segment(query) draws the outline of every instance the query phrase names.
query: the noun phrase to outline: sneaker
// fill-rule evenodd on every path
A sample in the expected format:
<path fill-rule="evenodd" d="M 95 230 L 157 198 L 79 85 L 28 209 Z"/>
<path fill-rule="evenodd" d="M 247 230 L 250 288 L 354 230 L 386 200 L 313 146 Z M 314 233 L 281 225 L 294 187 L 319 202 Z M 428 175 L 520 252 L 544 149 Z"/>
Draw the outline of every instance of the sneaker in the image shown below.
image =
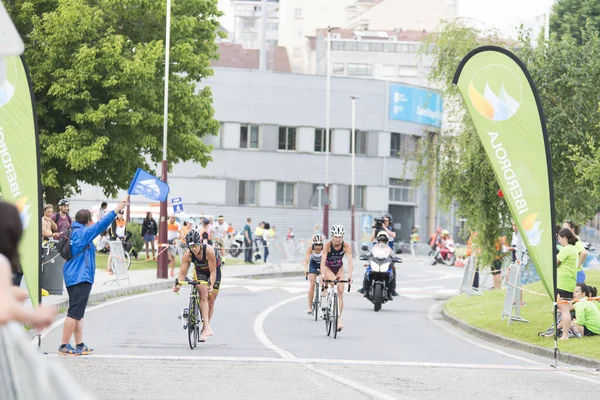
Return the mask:
<path fill-rule="evenodd" d="M 66 344 L 66 345 L 62 346 L 64 345 L 59 346 L 58 353 L 59 355 L 64 356 L 78 356 L 79 354 L 77 350 L 73 348 L 70 344 Z"/>
<path fill-rule="evenodd" d="M 83 343 L 81 345 L 77 345 L 76 348 L 77 353 L 80 355 L 89 355 L 93 353 L 94 351 L 95 350 L 88 347 L 88 346 Z"/>

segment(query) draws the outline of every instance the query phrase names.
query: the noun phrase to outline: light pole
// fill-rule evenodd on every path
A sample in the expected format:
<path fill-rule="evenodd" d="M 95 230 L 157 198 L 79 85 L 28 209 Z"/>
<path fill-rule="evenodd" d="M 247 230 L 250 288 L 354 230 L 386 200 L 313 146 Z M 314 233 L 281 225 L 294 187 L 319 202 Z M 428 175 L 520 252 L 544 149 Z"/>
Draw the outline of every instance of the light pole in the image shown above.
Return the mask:
<path fill-rule="evenodd" d="M 166 0 L 166 28 L 165 51 L 165 67 L 164 90 L 164 108 L 163 131 L 163 148 L 162 171 L 162 180 L 167 184 L 167 145 L 168 123 L 168 105 L 169 83 L 170 44 L 171 5 L 171 0 Z M 167 246 L 167 200 L 160 202 L 159 240 L 160 246 Z M 168 250 L 163 247 L 159 247 L 159 251 L 157 267 L 157 279 L 168 279 Z"/>
<path fill-rule="evenodd" d="M 330 106 L 331 76 L 331 67 L 330 63 L 331 53 L 331 30 L 339 28 L 333 27 L 329 27 L 327 30 L 327 35 L 326 44 L 327 48 L 326 55 L 326 119 L 325 140 L 326 144 L 325 155 L 325 191 L 329 200 L 329 163 L 330 141 Z M 327 201 L 323 208 L 324 212 L 323 221 L 323 234 L 328 238 L 329 230 L 329 201 Z"/>
<path fill-rule="evenodd" d="M 356 100 L 360 98 L 356 96 L 351 96 L 352 102 L 352 116 L 351 139 L 351 240 L 353 243 L 353 247 L 354 249 L 355 235 L 355 169 L 356 137 L 355 129 L 356 121 Z"/>

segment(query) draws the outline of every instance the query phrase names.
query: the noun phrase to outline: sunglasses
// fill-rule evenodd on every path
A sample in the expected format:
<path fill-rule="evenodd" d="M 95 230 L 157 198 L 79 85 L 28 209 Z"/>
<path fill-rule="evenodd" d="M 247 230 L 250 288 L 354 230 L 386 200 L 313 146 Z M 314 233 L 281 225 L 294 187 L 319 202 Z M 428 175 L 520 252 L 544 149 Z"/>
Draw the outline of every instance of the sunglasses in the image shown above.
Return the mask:
<path fill-rule="evenodd" d="M 188 245 L 188 248 L 193 249 L 191 250 L 199 248 L 202 245 L 198 244 L 190 244 L 192 245 Z"/>
<path fill-rule="evenodd" d="M 315 246 L 323 246 L 323 243 L 314 243 Z"/>

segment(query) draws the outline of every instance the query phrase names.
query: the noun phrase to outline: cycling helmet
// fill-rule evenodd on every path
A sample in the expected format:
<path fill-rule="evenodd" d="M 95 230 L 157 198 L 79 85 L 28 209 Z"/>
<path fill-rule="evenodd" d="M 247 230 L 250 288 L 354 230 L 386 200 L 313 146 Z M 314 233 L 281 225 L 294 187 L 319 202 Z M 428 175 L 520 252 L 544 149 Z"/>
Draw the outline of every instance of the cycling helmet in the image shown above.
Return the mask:
<path fill-rule="evenodd" d="M 60 201 L 59 199 L 58 205 L 59 207 L 65 205 L 69 206 L 69 201 L 65 199 L 61 199 Z"/>
<path fill-rule="evenodd" d="M 320 234 L 315 234 L 312 239 L 312 243 L 318 245 L 324 244 L 323 243 L 324 239 L 322 235 Z"/>
<path fill-rule="evenodd" d="M 187 243 L 188 247 L 189 246 L 201 243 L 201 239 L 200 235 L 197 231 L 193 230 L 191 230 L 191 231 L 187 233 L 185 239 Z"/>
<path fill-rule="evenodd" d="M 389 240 L 388 234 L 384 231 L 380 231 L 377 235 L 376 238 L 378 242 L 382 242 L 387 243 Z"/>
<path fill-rule="evenodd" d="M 332 226 L 330 231 L 332 236 L 343 236 L 345 233 L 344 227 L 340 224 L 336 224 Z"/>
<path fill-rule="evenodd" d="M 383 214 L 382 215 L 382 219 L 385 218 L 387 218 L 389 221 L 391 225 L 393 222 L 393 218 L 390 213 L 385 213 Z"/>

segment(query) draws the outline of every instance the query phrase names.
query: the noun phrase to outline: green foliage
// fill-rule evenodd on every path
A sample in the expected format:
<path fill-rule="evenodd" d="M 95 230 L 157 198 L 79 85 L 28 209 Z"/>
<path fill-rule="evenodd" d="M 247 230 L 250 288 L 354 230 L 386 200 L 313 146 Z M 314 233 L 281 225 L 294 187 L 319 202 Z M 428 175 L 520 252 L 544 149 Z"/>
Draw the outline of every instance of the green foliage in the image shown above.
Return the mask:
<path fill-rule="evenodd" d="M 137 167 L 153 170 L 148 163 L 160 162 L 162 155 L 166 2 L 151 0 L 14 0 L 5 4 L 25 42 L 25 57 L 30 70 L 37 104 L 44 189 L 54 197 L 76 192 L 80 182 L 101 186 L 106 195 L 114 196 L 118 190 L 127 187 Z M 200 140 L 203 135 L 216 135 L 220 125 L 213 119 L 212 96 L 209 88 L 198 90 L 195 83 L 212 74 L 210 59 L 217 57 L 215 40 L 220 13 L 217 8 L 217 0 L 179 0 L 173 2 L 172 11 L 169 104 L 168 158 L 171 165 L 179 161 L 193 160 L 204 166 L 210 161 L 210 148 Z"/>
<path fill-rule="evenodd" d="M 131 223 L 127 224 L 127 229 L 132 235 L 132 239 L 134 248 L 138 251 L 137 252 L 141 254 L 141 253 L 144 248 L 144 241 L 142 235 L 141 236 L 142 226 L 139 224 L 135 223 L 131 222 Z"/>
<path fill-rule="evenodd" d="M 550 19 L 550 32 L 556 34 L 558 38 L 568 37 L 573 38 L 579 43 L 583 43 L 585 34 L 583 28 L 587 26 L 593 29 L 600 29 L 600 3 L 596 0 L 561 0 L 554 4 L 553 9 Z"/>
<path fill-rule="evenodd" d="M 440 203 L 445 209 L 454 201 L 458 202 L 458 214 L 467 217 L 470 230 L 478 232 L 476 243 L 482 250 L 481 257 L 482 263 L 489 263 L 493 258 L 495 250 L 494 244 L 498 237 L 509 229 L 508 208 L 505 203 L 497 194 L 499 187 L 489 161 L 486 155 L 471 118 L 465 110 L 463 100 L 458 89 L 452 82 L 456 70 L 460 62 L 467 53 L 478 46 L 486 44 L 498 44 L 499 40 L 494 31 L 482 32 L 464 25 L 460 21 L 445 24 L 439 32 L 428 37 L 422 47 L 434 59 L 429 79 L 441 92 L 445 101 L 444 106 L 448 113 L 449 122 L 446 129 L 441 134 L 432 134 L 421 143 L 420 152 L 417 157 L 417 181 L 422 182 L 430 179 L 431 168 L 435 168 L 438 182 Z"/>

